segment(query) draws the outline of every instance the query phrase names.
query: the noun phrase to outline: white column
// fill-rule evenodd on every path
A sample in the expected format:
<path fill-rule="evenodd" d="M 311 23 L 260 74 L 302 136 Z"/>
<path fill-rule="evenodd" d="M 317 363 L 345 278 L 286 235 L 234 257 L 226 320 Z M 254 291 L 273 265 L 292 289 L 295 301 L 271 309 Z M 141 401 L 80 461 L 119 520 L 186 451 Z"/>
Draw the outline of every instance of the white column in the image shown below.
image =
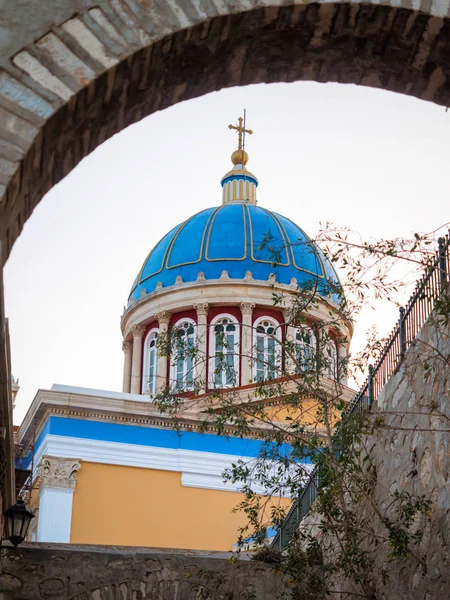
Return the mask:
<path fill-rule="evenodd" d="M 123 341 L 122 347 L 124 354 L 124 363 L 123 380 L 123 384 L 122 391 L 126 393 L 130 393 L 131 377 L 131 373 L 132 351 L 132 343 L 127 341 Z"/>
<path fill-rule="evenodd" d="M 156 393 L 161 393 L 165 389 L 167 382 L 168 360 L 171 358 L 165 354 L 163 356 L 158 349 L 157 379 Z M 168 331 L 171 315 L 168 311 L 162 311 L 156 315 L 159 325 L 159 334 L 158 332 L 159 339 L 164 339 Z"/>
<path fill-rule="evenodd" d="M 207 365 L 208 361 L 207 350 L 207 318 L 209 305 L 205 303 L 203 304 L 199 304 L 193 305 L 197 312 L 197 338 L 198 360 L 196 367 L 196 378 L 200 387 L 199 393 L 206 392 L 207 386 Z"/>
<path fill-rule="evenodd" d="M 135 325 L 131 330 L 133 338 L 131 381 L 131 394 L 141 394 L 141 381 L 142 359 L 142 349 L 143 343 L 142 339 L 145 331 L 145 327 L 140 325 Z"/>
<path fill-rule="evenodd" d="M 40 479 L 38 527 L 37 541 L 42 542 L 70 543 L 73 494 L 76 486 L 76 474 L 80 468 L 80 461 L 72 459 L 44 456 L 37 468 L 37 473 Z"/>
<path fill-rule="evenodd" d="M 338 367 L 341 373 L 342 372 L 342 368 L 345 363 L 345 359 L 346 359 L 348 354 L 347 349 L 347 342 L 343 341 L 344 340 L 339 340 L 337 344 L 338 362 Z M 347 385 L 348 381 L 348 376 L 347 378 L 346 374 L 340 379 L 340 383 Z"/>
<path fill-rule="evenodd" d="M 256 304 L 246 303 L 241 303 L 240 305 L 242 317 L 242 332 L 241 353 L 242 357 L 241 368 L 241 385 L 247 385 L 253 380 L 252 365 L 252 360 L 253 350 L 252 345 L 253 335 L 252 328 L 253 330 L 252 311 Z"/>
<path fill-rule="evenodd" d="M 284 361 L 285 359 L 284 368 L 286 373 L 292 374 L 295 372 L 296 366 L 295 358 L 293 358 L 290 354 L 296 354 L 292 351 L 295 349 L 296 331 L 297 328 L 289 322 L 290 315 L 290 311 L 283 311 L 283 314 L 286 327 L 285 338 L 289 346 L 290 355 L 285 349 L 284 356 Z"/>

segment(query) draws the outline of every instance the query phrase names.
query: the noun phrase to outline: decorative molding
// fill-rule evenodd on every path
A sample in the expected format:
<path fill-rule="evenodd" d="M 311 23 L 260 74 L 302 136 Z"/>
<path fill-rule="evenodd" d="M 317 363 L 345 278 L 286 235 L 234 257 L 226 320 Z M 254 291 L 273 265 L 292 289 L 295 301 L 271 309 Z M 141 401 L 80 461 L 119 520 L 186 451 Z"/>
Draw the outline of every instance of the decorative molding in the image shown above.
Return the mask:
<path fill-rule="evenodd" d="M 254 308 L 255 308 L 255 304 L 254 303 L 250 303 L 242 302 L 241 304 L 240 302 L 240 307 L 242 314 L 242 315 L 246 315 L 251 316 Z"/>
<path fill-rule="evenodd" d="M 164 311 L 161 311 L 155 315 L 158 322 L 160 326 L 163 325 L 169 325 L 172 314 L 168 311 L 162 310 Z"/>
<path fill-rule="evenodd" d="M 79 470 L 81 466 L 80 462 L 76 459 L 64 458 L 52 456 L 43 456 L 37 468 L 37 474 L 40 478 L 40 484 L 41 488 L 50 488 L 75 489 L 76 483 L 76 474 Z"/>
<path fill-rule="evenodd" d="M 267 280 L 249 279 L 249 270 L 243 279 L 230 278 L 226 279 L 206 279 L 201 271 L 196 281 L 183 283 L 182 289 L 176 284 L 170 286 L 158 288 L 143 298 L 138 298 L 127 306 L 121 320 L 122 331 L 128 331 L 128 321 L 135 320 L 131 315 L 140 316 L 140 314 L 151 315 L 153 305 L 161 307 L 161 294 L 166 296 L 165 303 L 170 305 L 170 311 L 175 312 L 180 307 L 185 307 L 187 297 L 192 296 L 192 304 L 198 296 L 200 286 L 202 293 L 208 295 L 208 301 L 215 303 L 218 297 L 222 304 L 228 303 L 228 297 L 234 304 L 237 297 L 249 294 L 248 282 L 252 283 L 250 294 L 258 304 L 267 304 L 273 307 L 273 289 Z M 276 283 L 276 288 L 294 294 L 298 287 L 296 278 L 292 278 L 289 284 Z M 320 298 L 327 315 L 329 310 L 339 311 L 339 307 L 329 296 Z M 352 323 L 348 323 L 349 328 L 353 332 Z"/>
<path fill-rule="evenodd" d="M 208 313 L 209 308 L 209 304 L 207 303 L 203 303 L 201 304 L 194 304 L 193 307 L 197 312 L 197 316 L 202 316 L 206 317 Z"/>
<path fill-rule="evenodd" d="M 135 325 L 131 328 L 130 333 L 132 334 L 133 338 L 142 338 L 144 333 L 145 333 L 146 327 L 143 325 Z"/>
<path fill-rule="evenodd" d="M 240 300 L 250 303 L 262 308 L 266 307 L 273 309 L 273 287 L 268 282 L 255 279 L 249 280 L 244 279 L 238 280 L 200 280 L 190 283 L 185 283 L 181 286 L 169 286 L 163 290 L 149 294 L 128 308 L 121 321 L 122 337 L 126 340 L 130 334 L 130 328 L 137 323 L 149 323 L 162 308 L 174 314 L 183 311 L 199 302 L 208 303 L 212 306 L 239 306 Z M 333 314 L 339 314 L 338 308 L 330 299 L 322 298 L 319 305 L 314 308 L 311 314 L 312 319 L 325 320 L 330 319 L 330 310 Z M 296 292 L 297 286 L 290 287 L 289 285 L 276 283 L 276 289 L 285 292 L 286 297 L 293 296 Z M 344 335 L 351 340 L 353 330 L 352 323 L 346 320 L 343 330 Z"/>
<path fill-rule="evenodd" d="M 125 354 L 127 354 L 131 353 L 132 349 L 132 343 L 128 341 L 123 341 L 122 345 L 122 349 Z"/>
<path fill-rule="evenodd" d="M 36 454 L 37 458 L 47 453 L 58 454 L 62 456 L 75 454 L 85 462 L 135 467 L 176 472 L 181 472 L 182 486 L 229 491 L 239 491 L 239 485 L 223 481 L 222 475 L 225 469 L 240 460 L 247 464 L 256 459 L 252 457 L 181 449 L 175 449 L 151 446 L 77 438 L 47 434 L 39 448 Z M 256 488 L 257 493 L 264 493 L 264 488 Z M 311 465 L 305 464 L 305 468 L 309 469 Z"/>

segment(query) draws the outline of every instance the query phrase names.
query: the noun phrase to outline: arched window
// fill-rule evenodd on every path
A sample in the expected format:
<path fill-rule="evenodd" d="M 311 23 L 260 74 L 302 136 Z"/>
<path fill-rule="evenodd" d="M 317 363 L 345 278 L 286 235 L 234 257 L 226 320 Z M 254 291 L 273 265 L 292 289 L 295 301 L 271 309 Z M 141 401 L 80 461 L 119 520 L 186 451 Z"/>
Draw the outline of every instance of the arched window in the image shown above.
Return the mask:
<path fill-rule="evenodd" d="M 142 393 L 156 394 L 158 354 L 158 349 L 157 345 L 158 333 L 158 329 L 153 329 L 147 334 L 144 345 L 144 364 L 142 388 Z"/>
<path fill-rule="evenodd" d="M 196 324 L 190 319 L 185 319 L 176 323 L 173 329 L 174 340 L 171 364 L 171 372 L 172 388 L 176 391 L 187 391 L 193 389 L 195 381 L 195 354 L 196 332 Z"/>
<path fill-rule="evenodd" d="M 295 336 L 295 347 L 296 369 L 298 372 L 311 370 L 315 368 L 316 352 L 316 338 L 314 332 L 309 327 L 302 325 L 296 329 Z"/>
<path fill-rule="evenodd" d="M 325 345 L 325 349 L 324 364 L 326 373 L 331 380 L 337 380 L 338 370 L 337 349 L 335 341 L 333 339 L 329 339 Z"/>
<path fill-rule="evenodd" d="M 239 385 L 239 325 L 236 319 L 229 314 L 217 316 L 211 323 L 210 328 L 210 365 L 209 369 L 210 375 L 210 387 L 216 388 L 235 387 Z"/>
<path fill-rule="evenodd" d="M 268 317 L 264 317 L 257 320 L 254 325 L 254 377 L 256 381 L 261 381 L 273 379 L 280 375 L 281 353 L 280 342 L 281 340 L 279 323 L 273 319 Z"/>

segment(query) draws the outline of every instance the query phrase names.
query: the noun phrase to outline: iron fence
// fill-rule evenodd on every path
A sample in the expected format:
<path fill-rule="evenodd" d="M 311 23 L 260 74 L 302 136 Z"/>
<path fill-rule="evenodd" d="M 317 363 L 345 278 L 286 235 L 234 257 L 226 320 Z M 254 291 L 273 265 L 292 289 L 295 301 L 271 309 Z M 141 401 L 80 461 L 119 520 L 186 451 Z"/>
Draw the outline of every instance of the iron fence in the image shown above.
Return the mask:
<path fill-rule="evenodd" d="M 450 238 L 448 233 L 445 238 L 440 238 L 437 254 L 427 266 L 423 275 L 417 283 L 414 291 L 405 307 L 399 308 L 399 319 L 388 338 L 379 358 L 375 366 L 370 365 L 368 377 L 341 418 L 351 414 L 362 414 L 368 411 L 391 376 L 397 369 L 408 347 L 416 338 L 420 330 L 434 309 L 439 296 L 448 290 L 450 267 Z M 293 503 L 286 517 L 278 530 L 271 544 L 273 548 L 284 550 L 298 527 L 301 521 L 308 513 L 312 505 L 317 498 L 320 485 L 319 473 L 314 469 L 298 497 Z"/>

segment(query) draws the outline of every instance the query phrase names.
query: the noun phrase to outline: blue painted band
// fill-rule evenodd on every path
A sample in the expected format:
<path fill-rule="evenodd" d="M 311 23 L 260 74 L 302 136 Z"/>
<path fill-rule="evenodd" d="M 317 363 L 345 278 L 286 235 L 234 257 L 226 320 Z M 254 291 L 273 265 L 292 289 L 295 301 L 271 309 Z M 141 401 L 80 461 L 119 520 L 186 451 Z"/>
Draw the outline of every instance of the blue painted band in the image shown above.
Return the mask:
<path fill-rule="evenodd" d="M 161 448 L 178 449 L 250 457 L 258 456 L 264 445 L 262 441 L 232 437 L 228 438 L 212 434 L 205 434 L 194 432 L 185 432 L 179 433 L 174 430 L 168 430 L 151 427 L 142 427 L 131 425 L 51 416 L 44 427 L 35 444 L 35 452 L 37 452 L 47 434 L 85 439 L 158 447 Z M 290 454 L 290 447 L 287 443 L 282 445 L 281 452 Z M 304 460 L 305 465 L 310 461 Z"/>
<path fill-rule="evenodd" d="M 221 180 L 223 181 L 221 181 L 222 186 L 231 181 L 237 180 L 248 181 L 255 185 L 257 188 L 258 184 L 258 181 L 254 178 L 250 176 L 236 175 L 231 175 Z"/>

